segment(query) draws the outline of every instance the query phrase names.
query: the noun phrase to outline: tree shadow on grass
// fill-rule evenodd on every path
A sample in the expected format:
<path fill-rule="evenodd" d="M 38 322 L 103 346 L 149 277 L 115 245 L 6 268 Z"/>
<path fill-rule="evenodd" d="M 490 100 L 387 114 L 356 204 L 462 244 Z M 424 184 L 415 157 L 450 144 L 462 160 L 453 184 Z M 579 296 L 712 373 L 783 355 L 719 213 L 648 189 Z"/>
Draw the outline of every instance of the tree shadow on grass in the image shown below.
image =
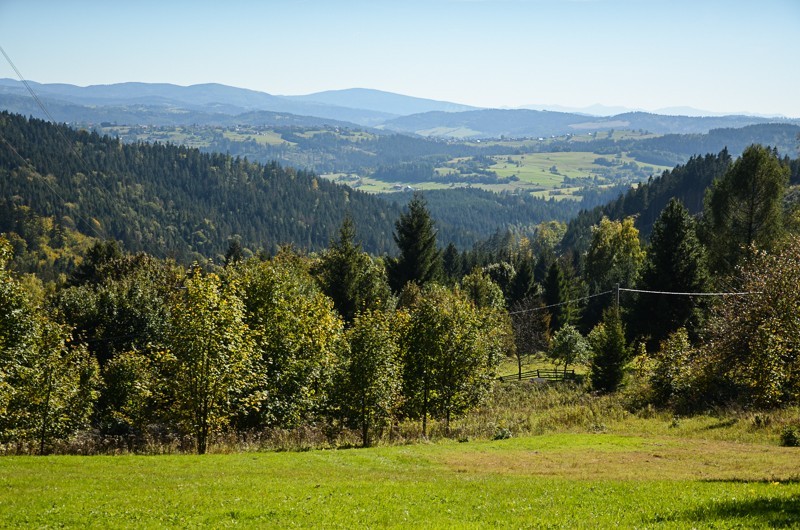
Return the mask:
<path fill-rule="evenodd" d="M 710 502 L 706 504 L 685 512 L 676 514 L 667 518 L 658 518 L 657 523 L 665 520 L 697 523 L 703 525 L 714 526 L 714 524 L 731 523 L 743 524 L 747 526 L 753 526 L 773 528 L 796 528 L 800 526 L 800 494 L 788 496 L 765 496 L 748 499 Z"/>

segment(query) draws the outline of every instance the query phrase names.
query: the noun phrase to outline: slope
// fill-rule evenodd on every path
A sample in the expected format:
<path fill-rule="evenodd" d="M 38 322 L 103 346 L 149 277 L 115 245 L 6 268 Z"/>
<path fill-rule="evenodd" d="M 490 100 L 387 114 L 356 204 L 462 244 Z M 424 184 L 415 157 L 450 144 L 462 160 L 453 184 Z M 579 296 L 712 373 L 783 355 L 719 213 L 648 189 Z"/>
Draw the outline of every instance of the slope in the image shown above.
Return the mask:
<path fill-rule="evenodd" d="M 205 154 L 190 148 L 158 144 L 124 144 L 117 140 L 2 112 L 0 120 L 0 200 L 6 209 L 11 204 L 28 206 L 40 215 L 53 218 L 59 223 L 88 235 L 120 240 L 130 251 L 146 251 L 157 256 L 169 255 L 183 262 L 217 256 L 225 252 L 230 238 L 240 238 L 243 246 L 253 251 L 263 248 L 269 250 L 287 242 L 312 250 L 323 248 L 336 233 L 347 211 L 351 212 L 365 247 L 375 253 L 391 251 L 393 221 L 400 212 L 379 199 L 317 178 L 312 174 L 272 164 L 261 165 L 219 154 Z"/>

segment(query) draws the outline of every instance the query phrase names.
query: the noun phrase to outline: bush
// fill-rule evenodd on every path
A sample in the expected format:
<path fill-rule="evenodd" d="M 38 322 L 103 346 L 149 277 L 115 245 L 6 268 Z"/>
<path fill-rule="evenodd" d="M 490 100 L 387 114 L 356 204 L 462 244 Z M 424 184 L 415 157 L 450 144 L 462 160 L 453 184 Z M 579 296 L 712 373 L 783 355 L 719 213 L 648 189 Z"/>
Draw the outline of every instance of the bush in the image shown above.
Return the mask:
<path fill-rule="evenodd" d="M 794 427 L 788 426 L 782 431 L 781 436 L 781 446 L 786 447 L 800 447 L 800 436 L 797 431 Z"/>

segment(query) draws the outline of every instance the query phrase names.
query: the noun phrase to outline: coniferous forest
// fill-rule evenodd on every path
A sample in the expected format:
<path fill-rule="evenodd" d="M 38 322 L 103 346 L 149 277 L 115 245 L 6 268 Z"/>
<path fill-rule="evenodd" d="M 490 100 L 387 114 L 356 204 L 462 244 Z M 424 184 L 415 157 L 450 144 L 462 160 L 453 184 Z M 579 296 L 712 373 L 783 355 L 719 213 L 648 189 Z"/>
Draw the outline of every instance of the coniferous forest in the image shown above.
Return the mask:
<path fill-rule="evenodd" d="M 352 430 L 365 447 L 388 438 L 400 422 L 418 423 L 423 438 L 434 420 L 449 433 L 452 422 L 482 404 L 492 392 L 501 362 L 527 357 L 544 354 L 565 371 L 576 364 L 587 365 L 586 389 L 601 393 L 628 392 L 630 408 L 659 407 L 686 414 L 729 405 L 763 410 L 800 405 L 800 213 L 797 200 L 798 162 L 762 145 L 750 145 L 736 159 L 725 151 L 696 157 L 594 209 L 554 216 L 553 201 L 506 197 L 483 211 L 487 218 L 509 215 L 506 230 L 478 230 L 482 218 L 441 226 L 432 208 L 457 210 L 453 195 L 415 193 L 397 204 L 319 179 L 313 173 L 167 144 L 135 144 L 5 113 L 0 116 L 3 143 L 0 154 L 0 445 L 7 452 L 67 451 L 76 435 L 91 438 L 99 449 L 139 451 L 180 439 L 182 449 L 206 453 L 218 435 L 245 436 L 282 429 L 314 429 L 331 437 Z"/>

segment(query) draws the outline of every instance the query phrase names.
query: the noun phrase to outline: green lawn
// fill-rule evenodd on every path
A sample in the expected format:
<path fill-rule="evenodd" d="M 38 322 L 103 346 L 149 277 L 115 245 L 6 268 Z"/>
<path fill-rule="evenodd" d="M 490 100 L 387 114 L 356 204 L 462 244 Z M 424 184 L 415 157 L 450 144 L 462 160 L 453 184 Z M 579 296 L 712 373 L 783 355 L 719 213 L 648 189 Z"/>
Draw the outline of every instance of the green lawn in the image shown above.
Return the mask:
<path fill-rule="evenodd" d="M 453 527 L 564 528 L 633 527 L 646 528 L 726 528 L 789 527 L 800 523 L 800 449 L 662 436 L 629 436 L 584 433 L 535 436 L 505 440 L 459 443 L 450 440 L 432 444 L 296 453 L 250 453 L 197 456 L 7 457 L 0 459 L 0 523 L 5 527 L 97 527 L 274 527 L 370 528 L 375 527 L 436 528 Z"/>

